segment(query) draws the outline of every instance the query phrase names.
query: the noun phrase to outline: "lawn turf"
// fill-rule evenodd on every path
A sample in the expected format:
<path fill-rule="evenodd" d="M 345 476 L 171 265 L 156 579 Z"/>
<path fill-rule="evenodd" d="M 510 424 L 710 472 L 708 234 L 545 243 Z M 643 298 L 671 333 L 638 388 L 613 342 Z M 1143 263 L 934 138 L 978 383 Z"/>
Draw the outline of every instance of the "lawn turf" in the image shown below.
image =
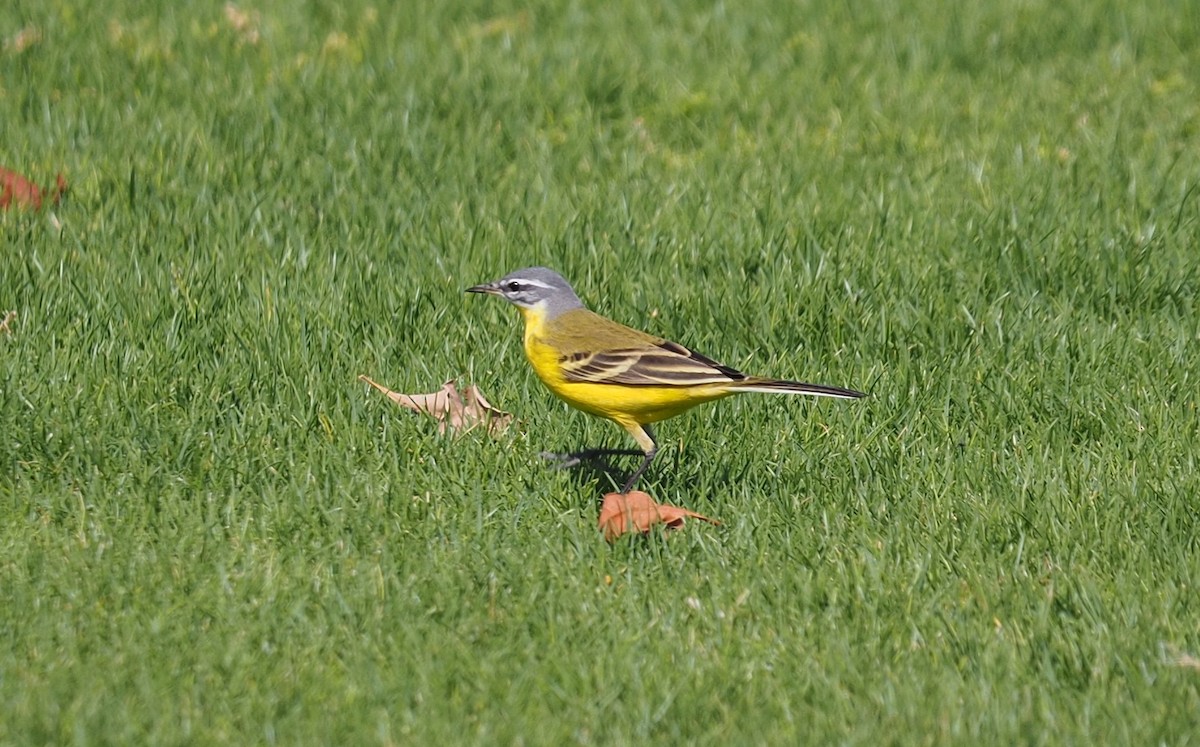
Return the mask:
<path fill-rule="evenodd" d="M 1076 744 L 1200 742 L 1199 384 L 1200 5 L 1179 2 L 833 3 L 249 3 L 17 0 L 0 7 L 0 164 L 48 185 L 60 170 L 71 185 L 65 202 L 40 213 L 0 212 L 0 312 L 17 311 L 0 349 L 0 744 Z M 640 487 L 723 522 L 606 545 L 595 525 L 604 472 L 548 470 L 538 452 L 628 442 L 618 429 L 557 404 L 526 369 L 514 310 L 462 290 L 535 262 L 560 269 L 591 307 L 753 373 L 868 389 L 860 403 L 751 395 L 710 405 L 659 427 L 662 451 Z M 427 392 L 456 376 L 519 418 L 507 433 L 448 436 L 357 382 L 362 373 L 399 391 Z"/>

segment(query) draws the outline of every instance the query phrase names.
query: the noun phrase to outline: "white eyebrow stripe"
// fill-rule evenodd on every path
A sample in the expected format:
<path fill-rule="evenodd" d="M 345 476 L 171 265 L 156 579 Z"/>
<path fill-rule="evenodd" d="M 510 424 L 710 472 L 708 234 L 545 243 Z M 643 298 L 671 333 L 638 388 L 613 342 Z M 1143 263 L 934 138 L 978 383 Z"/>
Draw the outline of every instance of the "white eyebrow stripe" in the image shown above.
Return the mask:
<path fill-rule="evenodd" d="M 538 280 L 521 278 L 516 278 L 515 280 L 520 283 L 534 286 L 545 289 L 551 289 L 553 286 Z"/>

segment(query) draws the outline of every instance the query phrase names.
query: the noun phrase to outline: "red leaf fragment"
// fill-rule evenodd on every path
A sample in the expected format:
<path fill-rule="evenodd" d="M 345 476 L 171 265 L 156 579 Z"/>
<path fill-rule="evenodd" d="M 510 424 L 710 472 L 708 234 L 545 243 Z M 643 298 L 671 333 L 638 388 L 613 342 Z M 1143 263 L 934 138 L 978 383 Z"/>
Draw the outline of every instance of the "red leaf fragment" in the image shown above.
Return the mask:
<path fill-rule="evenodd" d="M 40 210 L 44 199 L 48 199 L 51 204 L 57 204 L 67 189 L 67 182 L 61 174 L 57 175 L 55 188 L 44 192 L 35 184 L 25 177 L 4 167 L 0 167 L 0 209 L 6 209 L 12 206 Z"/>
<path fill-rule="evenodd" d="M 662 523 L 672 529 L 680 529 L 687 518 L 692 518 L 716 525 L 720 522 L 692 511 L 678 507 L 657 503 L 647 493 L 640 491 L 632 491 L 628 494 L 610 493 L 604 495 L 599 518 L 599 527 L 608 542 L 612 542 L 619 537 L 629 532 L 635 531 L 642 534 L 648 533 L 655 524 Z"/>
<path fill-rule="evenodd" d="M 513 419 L 513 415 L 493 407 L 481 393 L 475 385 L 470 385 L 459 392 L 453 379 L 445 382 L 439 391 L 427 394 L 403 394 L 387 388 L 363 375 L 358 379 L 370 385 L 404 408 L 423 413 L 437 420 L 439 433 L 444 433 L 448 428 L 461 432 L 467 431 L 482 423 L 488 428 L 489 433 L 495 435 L 506 429 Z"/>

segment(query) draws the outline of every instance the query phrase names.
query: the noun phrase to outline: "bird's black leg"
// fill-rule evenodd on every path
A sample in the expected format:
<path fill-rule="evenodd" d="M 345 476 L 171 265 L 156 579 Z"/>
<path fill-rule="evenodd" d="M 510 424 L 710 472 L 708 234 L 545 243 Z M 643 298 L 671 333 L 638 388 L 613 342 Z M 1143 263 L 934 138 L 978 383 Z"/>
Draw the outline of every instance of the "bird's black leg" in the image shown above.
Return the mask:
<path fill-rule="evenodd" d="M 645 453 L 643 462 L 628 479 L 621 491 L 622 494 L 628 494 L 638 480 L 649 466 L 657 452 L 657 447 Z"/>
<path fill-rule="evenodd" d="M 653 432 L 647 424 L 640 427 L 649 441 L 650 448 L 644 452 L 644 461 L 627 480 L 621 491 L 622 494 L 628 494 L 638 480 L 647 469 L 657 453 L 658 448 Z"/>

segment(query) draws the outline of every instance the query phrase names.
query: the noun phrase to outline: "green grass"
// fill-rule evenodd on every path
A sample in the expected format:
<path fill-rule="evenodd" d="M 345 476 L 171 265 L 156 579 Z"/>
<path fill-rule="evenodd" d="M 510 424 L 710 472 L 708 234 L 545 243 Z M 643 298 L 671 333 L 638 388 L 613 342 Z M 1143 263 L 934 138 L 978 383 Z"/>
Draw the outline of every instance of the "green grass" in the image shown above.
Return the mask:
<path fill-rule="evenodd" d="M 0 358 L 0 744 L 614 744 L 1198 744 L 1200 672 L 1180 657 L 1200 655 L 1199 421 L 1200 5 L 1178 2 L 865 3 L 434 3 L 373 8 L 358 1 L 256 4 L 257 42 L 235 31 L 218 3 L 16 1 L 0 8 L 0 38 L 34 27 L 38 42 L 0 47 L 0 164 L 47 182 L 61 169 L 73 191 L 51 212 L 0 214 L 0 311 L 18 311 Z M 723 520 L 608 546 L 595 526 L 602 474 L 547 470 L 539 451 L 625 442 L 619 430 L 556 404 L 525 367 L 514 310 L 461 290 L 535 262 L 558 267 L 595 309 L 757 373 L 870 389 L 870 399 L 852 403 L 749 396 L 708 406 L 661 426 L 662 453 L 642 485 L 657 497 Z M 497 440 L 477 431 L 451 439 L 358 383 L 361 373 L 401 391 L 434 391 L 446 377 L 474 383 L 520 423 Z"/>

